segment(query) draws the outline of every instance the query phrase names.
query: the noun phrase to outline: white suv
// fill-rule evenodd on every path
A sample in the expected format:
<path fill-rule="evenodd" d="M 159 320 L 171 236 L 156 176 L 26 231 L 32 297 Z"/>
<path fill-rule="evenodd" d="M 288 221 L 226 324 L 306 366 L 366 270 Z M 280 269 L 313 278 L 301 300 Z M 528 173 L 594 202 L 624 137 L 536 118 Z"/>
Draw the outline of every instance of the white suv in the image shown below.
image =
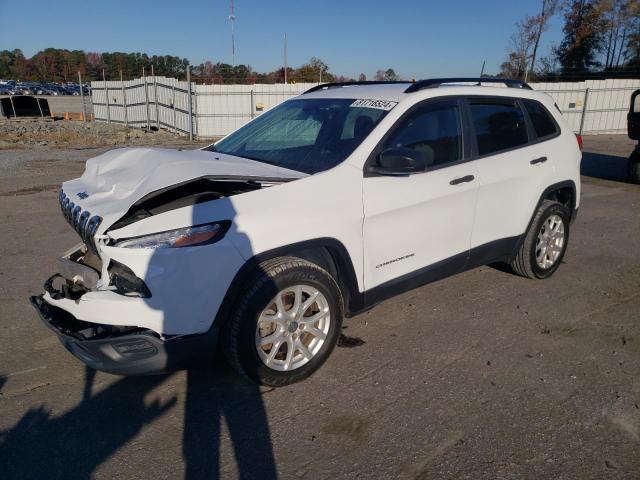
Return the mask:
<path fill-rule="evenodd" d="M 340 333 L 342 320 L 396 294 L 484 264 L 505 262 L 519 275 L 541 279 L 551 276 L 561 263 L 580 199 L 580 151 L 576 138 L 550 98 L 517 80 L 480 79 L 437 79 L 408 83 L 359 82 L 321 85 L 275 107 L 210 147 L 194 151 L 142 148 L 113 150 L 88 161 L 83 176 L 64 183 L 60 195 L 62 212 L 84 242 L 60 258 L 60 272 L 46 282 L 44 294 L 30 298 L 44 320 L 72 353 L 91 367 L 118 374 L 156 373 L 181 366 L 194 357 L 212 351 L 220 342 L 232 367 L 258 383 L 281 386 L 303 379 L 320 367 L 332 350 Z"/>

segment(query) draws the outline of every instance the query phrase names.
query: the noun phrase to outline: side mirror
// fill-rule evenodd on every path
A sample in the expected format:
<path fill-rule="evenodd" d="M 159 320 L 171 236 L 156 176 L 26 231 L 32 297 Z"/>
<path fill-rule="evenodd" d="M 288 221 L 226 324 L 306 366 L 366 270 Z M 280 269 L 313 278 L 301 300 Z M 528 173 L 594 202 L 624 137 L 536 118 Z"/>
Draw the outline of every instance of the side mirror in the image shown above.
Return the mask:
<path fill-rule="evenodd" d="M 640 90 L 636 90 L 631 97 L 631 103 L 629 112 L 627 117 L 628 123 L 628 135 L 630 139 L 636 140 L 640 140 Z"/>
<path fill-rule="evenodd" d="M 422 172 L 426 169 L 426 164 L 425 160 L 421 154 L 415 150 L 407 148 L 390 148 L 381 152 L 377 159 L 376 163 L 370 166 L 370 172 L 380 175 L 399 176 L 404 176 L 416 173 Z"/>

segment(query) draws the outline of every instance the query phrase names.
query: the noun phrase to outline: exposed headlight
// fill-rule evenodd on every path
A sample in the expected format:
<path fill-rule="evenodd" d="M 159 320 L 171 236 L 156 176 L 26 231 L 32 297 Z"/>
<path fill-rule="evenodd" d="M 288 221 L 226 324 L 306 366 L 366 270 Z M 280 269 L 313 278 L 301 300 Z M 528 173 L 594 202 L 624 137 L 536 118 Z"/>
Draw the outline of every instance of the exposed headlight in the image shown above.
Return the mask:
<path fill-rule="evenodd" d="M 196 246 L 214 243 L 222 238 L 228 229 L 230 222 L 226 221 L 202 225 L 189 227 L 138 237 L 121 240 L 116 242 L 114 246 L 124 248 L 145 248 L 149 249 L 166 248 L 175 248 L 191 246 Z"/>

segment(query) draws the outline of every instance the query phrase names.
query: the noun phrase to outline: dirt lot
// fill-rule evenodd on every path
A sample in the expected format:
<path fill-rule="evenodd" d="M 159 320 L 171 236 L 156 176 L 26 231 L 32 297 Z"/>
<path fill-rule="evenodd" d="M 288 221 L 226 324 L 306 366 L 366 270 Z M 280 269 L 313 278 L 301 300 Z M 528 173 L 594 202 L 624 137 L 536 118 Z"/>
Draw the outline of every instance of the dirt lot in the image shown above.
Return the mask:
<path fill-rule="evenodd" d="M 11 150 L 37 147 L 77 149 L 81 147 L 94 147 L 109 146 L 113 148 L 122 145 L 156 145 L 162 143 L 175 143 L 176 135 L 165 130 L 151 131 L 135 128 L 129 128 L 115 123 L 71 121 L 26 118 L 14 120 L 0 119 L 0 150 Z"/>
<path fill-rule="evenodd" d="M 3 479 L 140 478 L 272 478 L 343 478 L 640 479 L 640 186 L 623 183 L 624 159 L 634 147 L 624 136 L 586 138 L 582 205 L 563 266 L 551 280 L 540 282 L 525 280 L 486 266 L 404 294 L 346 322 L 342 344 L 318 373 L 303 383 L 277 390 L 260 389 L 240 381 L 222 365 L 148 378 L 121 378 L 85 370 L 41 323 L 27 301 L 54 269 L 56 256 L 78 241 L 58 211 L 55 191 L 61 181 L 81 174 L 83 160 L 102 150 L 33 148 L 0 151 L 0 374 L 0 474 Z"/>

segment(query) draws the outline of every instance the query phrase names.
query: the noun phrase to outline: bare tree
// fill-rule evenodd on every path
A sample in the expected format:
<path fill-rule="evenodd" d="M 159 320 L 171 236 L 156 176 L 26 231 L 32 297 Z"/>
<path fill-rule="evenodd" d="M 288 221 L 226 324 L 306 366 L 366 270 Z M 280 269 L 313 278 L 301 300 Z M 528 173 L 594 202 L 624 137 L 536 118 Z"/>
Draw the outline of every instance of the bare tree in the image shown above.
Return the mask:
<path fill-rule="evenodd" d="M 535 42 L 537 29 L 537 17 L 526 16 L 523 20 L 516 22 L 516 31 L 510 38 L 510 47 L 511 51 L 508 54 L 507 60 L 501 65 L 502 75 L 517 78 L 522 78 L 527 75 L 529 62 Z"/>
<path fill-rule="evenodd" d="M 538 67 L 535 74 L 542 76 L 549 76 L 553 74 L 553 73 L 557 71 L 557 59 L 553 54 L 548 56 L 544 56 L 539 59 L 538 63 Z"/>
<path fill-rule="evenodd" d="M 625 65 L 640 67 L 640 1 L 636 0 L 630 2 L 630 18 L 632 19 L 630 31 L 627 43 L 627 49 L 625 57 Z"/>
<path fill-rule="evenodd" d="M 605 32 L 607 46 L 605 60 L 605 69 L 611 69 L 619 67 L 626 60 L 625 55 L 627 55 L 630 48 L 630 44 L 633 40 L 633 35 L 640 25 L 639 14 L 640 9 L 638 0 L 601 0 L 599 5 L 603 21 L 602 25 Z"/>
<path fill-rule="evenodd" d="M 360 73 L 359 78 L 358 76 L 358 81 L 362 82 L 367 80 L 367 78 L 365 74 L 364 73 Z"/>
<path fill-rule="evenodd" d="M 539 44 L 542 34 L 548 27 L 550 19 L 555 15 L 559 7 L 559 0 L 542 0 L 541 12 L 535 17 L 533 17 L 534 21 L 535 34 L 533 50 L 530 67 L 525 75 L 525 81 L 528 79 L 529 73 L 533 73 L 535 66 Z"/>

